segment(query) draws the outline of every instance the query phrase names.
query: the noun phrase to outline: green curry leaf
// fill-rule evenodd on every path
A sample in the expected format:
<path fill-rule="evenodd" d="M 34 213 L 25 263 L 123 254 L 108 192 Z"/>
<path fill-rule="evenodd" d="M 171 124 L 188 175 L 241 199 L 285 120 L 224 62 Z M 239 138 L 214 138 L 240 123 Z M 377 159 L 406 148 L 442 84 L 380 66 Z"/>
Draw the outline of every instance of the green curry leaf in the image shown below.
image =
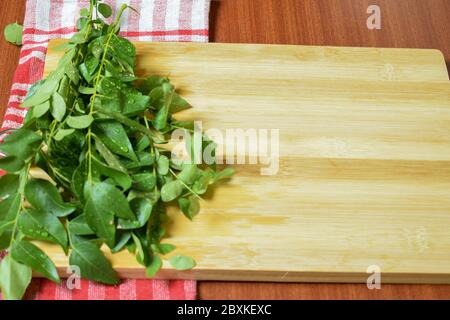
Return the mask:
<path fill-rule="evenodd" d="M 4 36 L 7 41 L 13 44 L 20 46 L 22 45 L 22 40 L 23 26 L 18 24 L 19 23 L 14 23 L 7 25 L 4 30 Z"/>

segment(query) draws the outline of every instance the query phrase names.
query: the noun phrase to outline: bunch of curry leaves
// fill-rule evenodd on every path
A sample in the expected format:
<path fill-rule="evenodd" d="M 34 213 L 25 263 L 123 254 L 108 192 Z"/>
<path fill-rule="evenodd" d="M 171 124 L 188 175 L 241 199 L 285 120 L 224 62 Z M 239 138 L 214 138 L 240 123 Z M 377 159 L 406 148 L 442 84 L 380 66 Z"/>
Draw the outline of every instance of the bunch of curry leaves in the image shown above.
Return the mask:
<path fill-rule="evenodd" d="M 0 150 L 5 156 L 0 161 L 0 168 L 8 172 L 0 180 L 0 250 L 7 249 L 10 253 L 0 262 L 0 288 L 6 299 L 20 299 L 29 283 L 33 269 L 54 282 L 60 281 L 55 265 L 47 255 L 30 240 L 37 240 L 56 243 L 68 254 L 70 264 L 80 267 L 82 277 L 108 284 L 118 284 L 119 278 L 100 248 L 105 243 L 113 253 L 126 249 L 136 254 L 137 261 L 145 267 L 148 276 L 152 277 L 162 266 L 161 256 L 174 250 L 175 246 L 160 242 L 165 234 L 164 224 L 167 219 L 165 203 L 177 201 L 182 212 L 191 220 L 199 211 L 201 197 L 215 181 L 232 176 L 232 169 L 217 172 L 214 165 L 180 164 L 170 160 L 170 152 L 162 147 L 175 128 L 183 128 L 191 134 L 193 123 L 175 121 L 172 114 L 190 107 L 188 103 L 177 94 L 167 78 L 152 76 L 144 80 L 136 78 L 134 72 L 136 56 L 135 47 L 127 40 L 119 36 L 121 14 L 129 7 L 123 5 L 114 23 L 108 25 L 101 17 L 109 18 L 113 12 L 108 5 L 91 0 L 89 9 L 82 9 L 77 32 L 65 47 L 66 52 L 54 72 L 32 86 L 22 106 L 29 109 L 23 127 L 10 133 L 0 146 Z M 195 266 L 194 259 L 176 254 L 169 261 L 176 269 L 185 270 Z M 51 180 L 30 178 L 30 170 L 37 166 L 47 173 Z M 205 138 L 203 148 L 213 143 Z"/>

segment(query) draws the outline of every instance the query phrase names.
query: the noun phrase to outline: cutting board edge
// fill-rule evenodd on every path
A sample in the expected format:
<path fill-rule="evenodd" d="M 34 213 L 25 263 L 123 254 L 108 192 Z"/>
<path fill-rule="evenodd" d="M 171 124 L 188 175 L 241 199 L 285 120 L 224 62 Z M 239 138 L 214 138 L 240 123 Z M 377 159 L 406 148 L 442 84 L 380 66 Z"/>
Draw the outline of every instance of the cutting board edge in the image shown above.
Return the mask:
<path fill-rule="evenodd" d="M 432 48 L 418 48 L 396 47 L 381 47 L 359 46 L 349 46 L 327 45 L 314 45 L 292 44 L 283 44 L 261 43 L 239 43 L 235 42 L 231 43 L 219 42 L 184 42 L 164 41 L 160 42 L 146 41 L 131 41 L 137 43 L 143 43 L 151 45 L 173 45 L 175 44 L 185 46 L 243 46 L 264 47 L 269 46 L 273 47 L 298 48 L 316 48 L 318 47 L 334 49 L 348 49 L 365 50 L 369 49 L 380 50 L 384 50 L 399 51 L 406 50 L 428 52 L 432 52 L 437 55 L 445 65 L 445 57 L 443 53 L 440 49 Z M 51 39 L 49 42 L 49 50 L 54 48 L 60 44 L 68 42 L 68 39 L 56 38 L 58 39 Z"/>
<path fill-rule="evenodd" d="M 269 46 L 273 47 L 286 48 L 316 48 L 320 47 L 323 48 L 336 49 L 361 50 L 375 50 L 398 51 L 403 51 L 405 50 L 421 52 L 427 52 L 432 53 L 437 56 L 436 59 L 441 61 L 442 65 L 446 67 L 446 63 L 445 56 L 440 49 L 432 48 L 418 48 L 396 47 L 380 47 L 358 46 L 348 46 L 326 45 L 313 45 L 291 44 L 276 44 L 254 43 L 234 43 L 212 42 L 203 43 L 189 42 L 173 42 L 169 41 L 163 42 L 150 42 L 146 41 L 145 43 L 153 45 L 162 44 L 180 44 L 188 46 L 204 45 L 207 46 L 243 46 L 264 47 Z M 59 39 L 55 39 L 50 41 L 61 40 Z"/>
<path fill-rule="evenodd" d="M 344 46 L 326 45 L 322 46 L 318 45 L 306 45 L 284 44 L 274 44 L 252 43 L 228 43 L 210 42 L 206 43 L 190 42 L 173 42 L 169 41 L 161 42 L 154 42 L 144 41 L 142 43 L 153 45 L 173 45 L 175 44 L 185 46 L 214 46 L 218 47 L 225 46 L 244 46 L 263 47 L 267 46 L 283 48 L 318 48 L 318 47 L 334 49 L 363 50 L 379 50 L 398 51 L 407 50 L 421 52 L 427 52 L 436 56 L 436 60 L 439 60 L 446 74 L 447 81 L 450 81 L 450 76 L 448 72 L 445 56 L 441 50 L 433 48 L 403 48 L 381 47 L 348 46 Z M 50 39 L 47 52 L 53 50 L 58 46 L 69 41 L 66 39 L 57 38 L 59 39 Z M 49 55 L 47 54 L 45 59 L 44 70 L 44 76 L 48 75 L 49 71 L 47 65 Z M 139 42 L 138 40 L 133 42 Z M 443 79 L 438 81 L 443 81 Z"/>
<path fill-rule="evenodd" d="M 194 268 L 196 269 L 185 271 L 179 271 L 172 269 L 163 269 L 152 279 L 165 280 L 187 280 L 210 281 L 242 281 L 271 282 L 288 283 L 292 282 L 319 283 L 367 283 L 368 279 L 371 274 L 365 273 L 343 272 L 318 272 L 292 271 L 288 272 L 284 271 L 260 271 L 238 270 L 217 270 Z M 439 273 L 420 274 L 418 273 L 381 273 L 381 286 L 383 283 L 396 284 L 450 284 L 450 273 L 445 274 Z M 116 268 L 119 278 L 124 279 L 149 279 L 145 274 L 145 268 L 136 269 Z M 56 267 L 61 278 L 67 277 L 66 267 Z M 43 276 L 35 272 L 32 276 L 40 278 Z"/>

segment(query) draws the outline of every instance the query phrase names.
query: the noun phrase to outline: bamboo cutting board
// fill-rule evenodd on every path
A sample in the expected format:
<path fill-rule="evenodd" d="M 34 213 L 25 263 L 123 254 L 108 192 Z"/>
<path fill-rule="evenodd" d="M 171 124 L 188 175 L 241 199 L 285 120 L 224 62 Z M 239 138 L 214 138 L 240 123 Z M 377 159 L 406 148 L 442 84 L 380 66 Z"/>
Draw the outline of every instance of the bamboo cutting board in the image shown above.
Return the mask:
<path fill-rule="evenodd" d="M 138 43 L 138 75 L 169 75 L 180 92 L 195 108 L 177 115 L 178 120 L 203 120 L 203 128 L 279 129 L 279 172 L 273 176 L 260 176 L 261 165 L 235 165 L 236 175 L 231 181 L 216 188 L 203 205 L 202 213 L 191 223 L 175 210 L 169 210 L 173 218 L 167 241 L 177 246 L 177 253 L 191 255 L 198 263 L 197 269 L 180 273 L 167 266 L 157 276 L 161 278 L 188 278 L 206 280 L 304 281 L 313 282 L 366 282 L 368 268 L 375 266 L 382 272 L 382 282 L 413 283 L 450 283 L 450 83 L 442 53 L 432 50 L 316 47 L 294 46 L 175 43 Z M 109 256 L 122 277 L 144 278 L 144 271 L 127 252 Z M 40 244 L 52 256 L 63 275 L 67 265 L 67 259 L 57 247 Z M 53 50 L 59 43 L 53 42 L 50 46 L 46 64 L 46 74 L 54 68 L 62 52 Z"/>

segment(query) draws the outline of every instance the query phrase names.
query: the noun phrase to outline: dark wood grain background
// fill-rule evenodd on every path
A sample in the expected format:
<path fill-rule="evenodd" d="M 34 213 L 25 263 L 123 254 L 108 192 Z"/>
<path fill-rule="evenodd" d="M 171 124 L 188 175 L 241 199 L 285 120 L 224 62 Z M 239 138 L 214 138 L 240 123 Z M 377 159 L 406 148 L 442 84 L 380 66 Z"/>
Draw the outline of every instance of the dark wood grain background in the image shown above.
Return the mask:
<path fill-rule="evenodd" d="M 260 43 L 318 45 L 395 47 L 410 48 L 432 48 L 441 50 L 446 58 L 447 66 L 450 67 L 450 0 L 220 0 L 212 1 L 210 30 L 211 41 L 233 43 Z M 450 299 L 450 285 L 382 285 L 381 290 L 369 290 L 363 284 L 296 284 L 218 282 L 200 282 L 199 287 L 199 297 L 203 299 Z M 0 40 L 0 114 L 2 118 L 8 99 L 12 76 L 18 60 L 19 48 Z M 0 16 L 0 31 L 7 24 L 15 21 L 22 22 L 26 0 L 2 1 Z M 366 28 L 367 7 L 374 4 L 381 6 L 382 30 L 370 30 Z"/>

